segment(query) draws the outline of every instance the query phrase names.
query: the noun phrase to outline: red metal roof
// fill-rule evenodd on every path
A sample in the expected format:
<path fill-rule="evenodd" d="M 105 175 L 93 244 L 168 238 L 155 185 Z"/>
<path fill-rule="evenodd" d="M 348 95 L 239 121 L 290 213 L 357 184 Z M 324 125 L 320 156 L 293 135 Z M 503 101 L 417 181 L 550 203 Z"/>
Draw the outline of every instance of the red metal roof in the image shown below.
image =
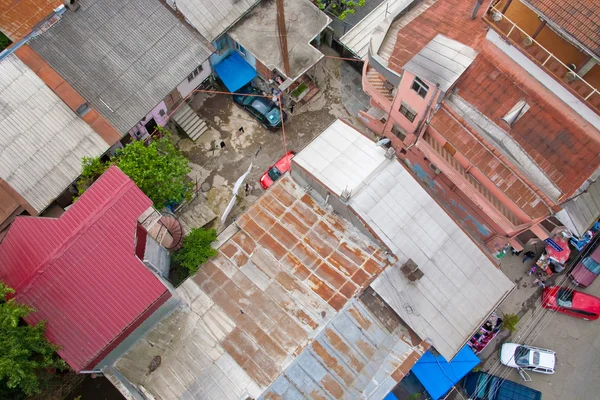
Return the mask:
<path fill-rule="evenodd" d="M 18 301 L 33 307 L 36 311 L 28 316 L 27 321 L 32 324 L 42 320 L 47 321 L 47 338 L 62 348 L 57 352 L 76 372 L 93 366 L 87 365 L 130 325 L 166 291 L 165 287 L 134 254 L 137 219 L 152 203 L 130 179 L 116 167 L 111 167 L 67 212 L 57 219 L 30 217 L 17 217 L 0 247 L 0 279 L 15 289 Z"/>

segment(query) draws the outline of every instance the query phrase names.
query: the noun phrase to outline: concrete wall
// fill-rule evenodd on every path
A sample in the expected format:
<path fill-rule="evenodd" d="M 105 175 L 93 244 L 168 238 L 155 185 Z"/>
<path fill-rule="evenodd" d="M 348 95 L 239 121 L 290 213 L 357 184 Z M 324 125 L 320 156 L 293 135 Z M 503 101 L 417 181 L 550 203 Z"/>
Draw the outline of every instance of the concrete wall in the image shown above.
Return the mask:
<path fill-rule="evenodd" d="M 200 85 L 203 81 L 209 77 L 212 72 L 212 69 L 210 65 L 210 61 L 206 59 L 206 61 L 202 63 L 202 70 L 195 78 L 190 81 L 186 78 L 176 87 L 182 98 L 187 97 L 190 93 Z"/>
<path fill-rule="evenodd" d="M 166 105 L 164 101 L 162 101 L 152 110 L 139 122 L 129 132 L 133 138 L 139 139 L 143 139 L 153 132 L 151 132 L 146 129 L 145 124 L 148 123 L 152 117 L 159 126 L 164 126 L 168 120 L 168 114 Z"/>

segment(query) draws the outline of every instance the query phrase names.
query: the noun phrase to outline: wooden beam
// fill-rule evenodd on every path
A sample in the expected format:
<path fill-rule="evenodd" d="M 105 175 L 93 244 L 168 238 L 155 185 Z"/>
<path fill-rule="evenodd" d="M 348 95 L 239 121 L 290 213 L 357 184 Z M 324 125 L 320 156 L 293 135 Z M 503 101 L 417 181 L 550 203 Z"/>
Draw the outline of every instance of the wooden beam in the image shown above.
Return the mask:
<path fill-rule="evenodd" d="M 513 0 L 507 0 L 507 1 L 501 12 L 503 14 L 505 14 L 509 6 L 511 5 L 512 1 Z"/>
<path fill-rule="evenodd" d="M 534 40 L 537 36 L 546 25 L 546 21 L 544 20 L 542 20 L 540 24 L 536 30 L 531 36 Z"/>
<path fill-rule="evenodd" d="M 287 33 L 285 21 L 285 14 L 283 0 L 277 0 L 277 24 L 278 28 L 279 38 L 280 51 L 283 62 L 284 67 L 284 71 L 287 77 L 290 77 L 290 73 L 289 56 L 287 42 Z"/>

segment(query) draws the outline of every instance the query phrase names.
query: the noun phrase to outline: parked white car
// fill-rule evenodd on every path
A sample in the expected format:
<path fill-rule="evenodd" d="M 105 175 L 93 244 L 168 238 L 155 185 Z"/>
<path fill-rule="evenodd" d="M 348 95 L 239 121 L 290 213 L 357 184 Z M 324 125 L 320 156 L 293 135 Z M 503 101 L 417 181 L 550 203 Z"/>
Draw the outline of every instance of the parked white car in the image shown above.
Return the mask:
<path fill-rule="evenodd" d="M 539 348 L 531 346 L 512 343 L 504 343 L 501 348 L 500 353 L 500 359 L 501 363 L 509 367 L 515 368 L 519 369 L 519 373 L 524 380 L 529 381 L 530 379 L 526 372 L 529 371 L 546 374 L 554 374 L 556 361 L 556 353 L 551 350 Z"/>

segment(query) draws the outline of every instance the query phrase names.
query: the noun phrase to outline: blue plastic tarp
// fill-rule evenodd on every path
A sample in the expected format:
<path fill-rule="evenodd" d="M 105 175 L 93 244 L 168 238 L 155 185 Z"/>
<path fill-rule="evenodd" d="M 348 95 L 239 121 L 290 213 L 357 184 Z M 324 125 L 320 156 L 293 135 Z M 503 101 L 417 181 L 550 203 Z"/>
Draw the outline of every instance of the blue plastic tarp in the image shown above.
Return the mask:
<path fill-rule="evenodd" d="M 252 80 L 257 74 L 256 72 L 238 52 L 234 51 L 231 55 L 226 58 L 214 67 L 215 71 L 230 92 L 235 92 Z"/>
<path fill-rule="evenodd" d="M 423 385 L 433 400 L 437 400 L 446 394 L 451 388 L 480 362 L 469 346 L 464 346 L 450 363 L 445 360 L 443 356 L 435 356 L 429 351 L 424 354 L 413 367 L 411 370 Z"/>

